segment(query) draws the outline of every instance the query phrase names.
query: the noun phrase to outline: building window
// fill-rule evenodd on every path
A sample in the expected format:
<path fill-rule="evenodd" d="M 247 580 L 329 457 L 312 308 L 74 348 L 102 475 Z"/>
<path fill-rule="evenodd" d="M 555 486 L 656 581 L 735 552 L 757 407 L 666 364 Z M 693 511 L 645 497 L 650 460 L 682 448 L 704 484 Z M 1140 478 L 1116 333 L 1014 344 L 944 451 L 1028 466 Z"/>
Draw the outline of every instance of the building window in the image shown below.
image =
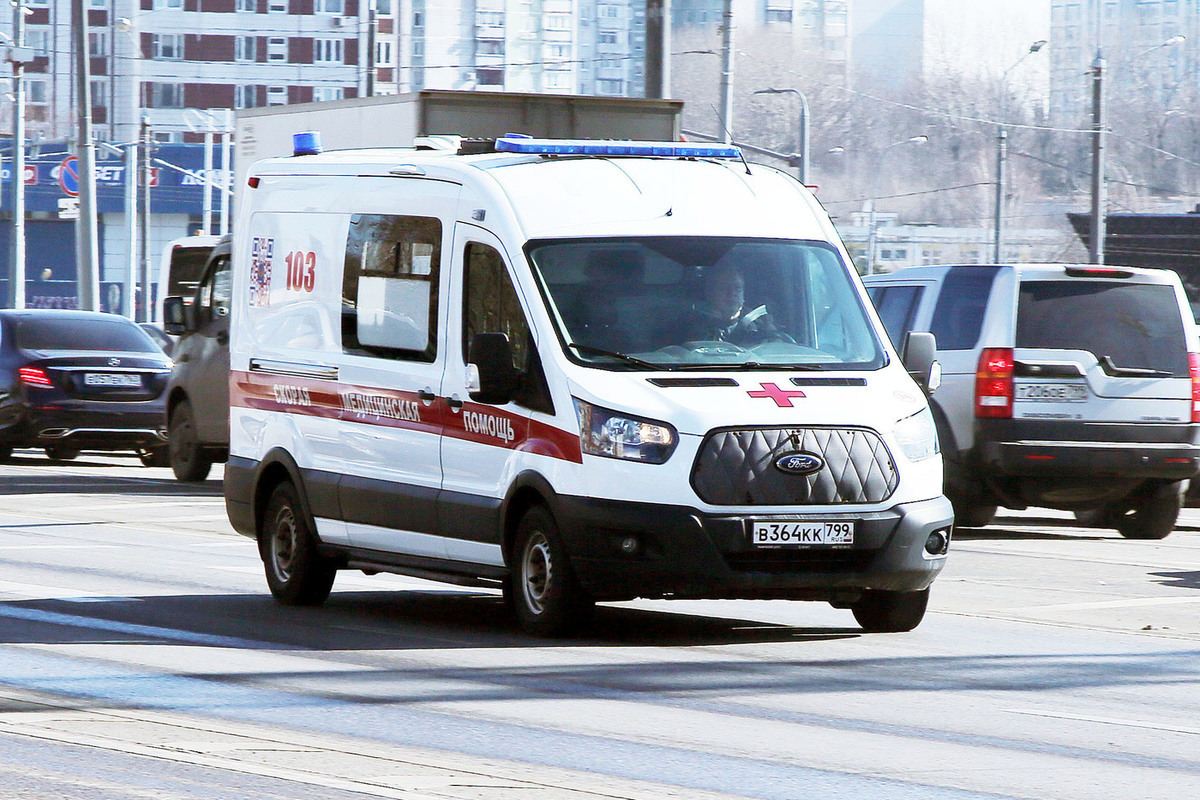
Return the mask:
<path fill-rule="evenodd" d="M 50 33 L 48 29 L 31 27 L 26 30 L 25 39 L 26 46 L 32 49 L 35 56 L 48 56 L 50 51 Z"/>
<path fill-rule="evenodd" d="M 286 105 L 288 102 L 288 88 L 285 86 L 267 86 L 267 106 L 280 105 Z"/>
<path fill-rule="evenodd" d="M 47 104 L 47 82 L 43 80 L 37 79 L 26 78 L 24 82 L 27 94 L 27 102 L 34 104 Z"/>
<path fill-rule="evenodd" d="M 237 0 L 236 6 L 236 10 L 240 12 L 257 12 L 257 0 Z"/>
<path fill-rule="evenodd" d="M 500 39 L 495 40 L 481 40 L 476 42 L 476 51 L 477 55 L 504 55 L 504 41 Z"/>
<path fill-rule="evenodd" d="M 393 12 L 392 4 L 391 0 L 376 0 L 376 14 L 382 16 L 391 16 Z"/>
<path fill-rule="evenodd" d="M 182 84 L 162 83 L 153 83 L 152 88 L 151 100 L 153 108 L 184 108 L 184 88 Z"/>
<path fill-rule="evenodd" d="M 546 15 L 545 20 L 545 30 L 570 30 L 570 16 L 566 14 L 551 13 Z"/>
<path fill-rule="evenodd" d="M 603 44 L 618 44 L 618 31 L 609 30 L 598 31 L 597 38 L 598 43 Z"/>
<path fill-rule="evenodd" d="M 313 100 L 316 102 L 325 102 L 343 99 L 345 90 L 341 87 L 316 87 L 313 91 Z"/>
<path fill-rule="evenodd" d="M 267 56 L 267 61 L 286 61 L 288 57 L 287 44 L 287 39 L 280 37 L 273 37 L 268 39 Z"/>
<path fill-rule="evenodd" d="M 90 86 L 91 103 L 93 107 L 108 106 L 108 84 L 107 80 L 91 80 Z"/>
<path fill-rule="evenodd" d="M 596 84 L 597 94 L 608 95 L 621 95 L 624 90 L 624 81 L 619 79 L 597 79 Z"/>
<path fill-rule="evenodd" d="M 314 7 L 314 12 L 324 14 L 342 14 L 344 6 L 343 0 L 316 0 Z"/>
<path fill-rule="evenodd" d="M 183 9 L 183 0 L 153 0 L 153 10 Z"/>
<path fill-rule="evenodd" d="M 183 34 L 155 34 L 151 36 L 153 57 L 162 60 L 183 60 Z"/>
<path fill-rule="evenodd" d="M 254 108 L 257 103 L 257 87 L 252 85 L 245 85 L 239 84 L 235 86 L 235 96 L 234 100 L 235 108 Z"/>
<path fill-rule="evenodd" d="M 88 36 L 89 54 L 92 57 L 106 57 L 108 54 L 108 37 L 106 32 L 89 32 Z"/>
<path fill-rule="evenodd" d="M 314 45 L 314 63 L 331 64 L 340 64 L 344 62 L 343 51 L 343 39 L 315 39 L 313 43 Z"/>
<path fill-rule="evenodd" d="M 268 4 L 268 13 L 288 13 L 289 10 L 287 0 L 271 0 Z"/>
<path fill-rule="evenodd" d="M 616 19 L 620 18 L 620 7 L 613 5 L 603 5 L 598 7 L 598 18 Z"/>
<path fill-rule="evenodd" d="M 504 71 L 501 69 L 476 69 L 476 81 L 479 86 L 502 86 L 504 82 Z"/>
<path fill-rule="evenodd" d="M 505 20 L 504 12 L 486 11 L 476 11 L 476 25 L 479 27 L 503 27 Z M 419 25 L 420 23 L 415 21 L 413 25 Z"/>
<path fill-rule="evenodd" d="M 377 43 L 376 56 L 376 64 L 379 66 L 392 66 L 394 63 L 393 42 L 389 41 L 382 41 Z"/>
<path fill-rule="evenodd" d="M 243 62 L 252 62 L 257 60 L 257 39 L 253 36 L 237 36 L 235 39 L 235 60 Z"/>
<path fill-rule="evenodd" d="M 89 7 L 93 9 L 108 9 L 108 0 L 89 0 Z"/>

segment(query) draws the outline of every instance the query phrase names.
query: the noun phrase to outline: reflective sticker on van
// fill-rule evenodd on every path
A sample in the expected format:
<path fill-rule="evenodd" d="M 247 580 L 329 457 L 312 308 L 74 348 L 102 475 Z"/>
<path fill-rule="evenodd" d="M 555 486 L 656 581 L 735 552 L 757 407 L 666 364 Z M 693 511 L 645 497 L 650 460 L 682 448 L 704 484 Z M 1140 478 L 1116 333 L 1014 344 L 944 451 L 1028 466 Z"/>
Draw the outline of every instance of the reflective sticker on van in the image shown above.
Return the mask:
<path fill-rule="evenodd" d="M 274 242 L 274 238 L 264 237 L 256 237 L 252 239 L 250 274 L 249 303 L 250 307 L 264 307 L 270 305 L 270 296 Z"/>

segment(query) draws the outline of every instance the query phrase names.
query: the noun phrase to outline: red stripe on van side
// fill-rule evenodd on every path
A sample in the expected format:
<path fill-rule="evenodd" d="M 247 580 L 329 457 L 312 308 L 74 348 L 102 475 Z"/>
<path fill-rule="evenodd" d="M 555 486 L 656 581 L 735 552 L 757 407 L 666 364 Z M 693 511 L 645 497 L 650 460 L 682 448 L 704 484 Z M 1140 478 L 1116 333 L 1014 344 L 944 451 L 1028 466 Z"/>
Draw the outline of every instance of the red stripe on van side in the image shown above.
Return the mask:
<path fill-rule="evenodd" d="M 517 450 L 576 463 L 582 462 L 578 431 L 568 431 L 490 406 L 466 402 L 460 410 L 452 410 L 441 397 L 427 407 L 414 392 L 392 391 L 376 387 L 353 386 L 323 380 L 254 372 L 236 371 L 231 373 L 230 406 L 332 419 L 435 433 L 488 446 Z"/>

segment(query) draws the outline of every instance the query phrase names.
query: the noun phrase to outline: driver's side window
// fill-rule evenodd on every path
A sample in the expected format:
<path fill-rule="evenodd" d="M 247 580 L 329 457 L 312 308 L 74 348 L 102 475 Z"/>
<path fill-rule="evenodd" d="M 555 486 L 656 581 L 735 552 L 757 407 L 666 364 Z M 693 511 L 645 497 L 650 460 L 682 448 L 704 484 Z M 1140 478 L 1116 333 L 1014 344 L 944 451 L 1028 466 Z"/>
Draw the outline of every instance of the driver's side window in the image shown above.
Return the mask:
<path fill-rule="evenodd" d="M 231 296 L 231 274 L 229 256 L 224 256 L 214 263 L 198 289 L 195 310 L 196 324 L 203 325 L 214 320 L 228 315 Z"/>

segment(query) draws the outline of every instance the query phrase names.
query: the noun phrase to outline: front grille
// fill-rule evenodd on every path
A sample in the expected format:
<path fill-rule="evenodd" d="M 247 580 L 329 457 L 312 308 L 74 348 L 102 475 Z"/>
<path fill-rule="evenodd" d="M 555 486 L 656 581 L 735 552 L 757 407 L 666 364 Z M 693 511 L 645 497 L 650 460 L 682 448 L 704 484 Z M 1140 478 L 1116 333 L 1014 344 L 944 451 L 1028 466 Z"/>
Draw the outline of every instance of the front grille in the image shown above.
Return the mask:
<path fill-rule="evenodd" d="M 885 501 L 896 489 L 898 478 L 895 463 L 879 435 L 867 428 L 762 428 L 714 431 L 703 443 L 693 468 L 692 484 L 700 499 L 714 505 L 835 505 L 876 503 Z M 794 451 L 818 454 L 825 461 L 820 470 L 810 475 L 787 474 L 774 466 L 778 458 Z"/>
<path fill-rule="evenodd" d="M 731 570 L 739 572 L 754 572 L 770 574 L 860 572 L 866 569 L 876 552 L 872 550 L 765 549 L 723 554 L 724 559 Z"/>

